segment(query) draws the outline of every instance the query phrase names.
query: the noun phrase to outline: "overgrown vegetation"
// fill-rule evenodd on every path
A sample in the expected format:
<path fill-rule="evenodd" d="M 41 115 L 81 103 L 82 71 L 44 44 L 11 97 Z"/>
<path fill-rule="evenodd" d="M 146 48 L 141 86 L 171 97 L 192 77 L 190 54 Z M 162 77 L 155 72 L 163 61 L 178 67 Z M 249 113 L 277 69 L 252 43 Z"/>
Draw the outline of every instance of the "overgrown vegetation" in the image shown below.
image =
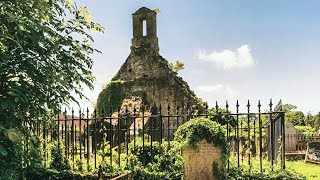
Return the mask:
<path fill-rule="evenodd" d="M 116 81 L 112 81 L 108 84 L 106 86 L 99 95 L 97 101 L 96 108 L 96 112 L 98 113 L 105 112 L 106 114 L 111 113 L 119 111 L 118 110 L 121 106 L 122 102 L 125 97 L 124 86 L 124 81 L 120 80 L 114 80 Z"/>
<path fill-rule="evenodd" d="M 258 159 L 252 159 L 250 165 L 245 161 L 244 162 L 240 162 L 241 164 L 239 170 L 237 167 L 237 159 L 236 155 L 231 155 L 230 160 L 229 158 L 230 167 L 229 171 L 226 173 L 225 178 L 229 180 L 280 180 L 284 179 L 289 180 L 304 180 L 307 178 L 301 174 L 300 174 L 289 168 L 288 167 L 285 171 L 281 169 L 281 163 L 280 159 L 274 164 L 273 171 L 272 168 L 271 162 L 266 159 L 262 159 L 262 166 L 263 168 L 261 173 L 260 168 L 260 160 Z"/>
<path fill-rule="evenodd" d="M 209 118 L 214 121 L 219 123 L 221 125 L 226 125 L 228 123 L 230 126 L 235 127 L 236 125 L 236 119 L 232 116 L 228 115 L 226 109 L 221 108 L 215 109 L 217 108 L 212 108 L 208 109 Z"/>
<path fill-rule="evenodd" d="M 129 150 L 130 154 L 128 158 L 129 160 L 128 168 L 133 174 L 135 179 L 156 180 L 170 179 L 171 180 L 181 180 L 183 173 L 183 160 L 181 154 L 181 147 L 179 143 L 173 141 L 169 144 L 167 141 L 160 145 L 157 141 L 151 145 L 150 143 L 145 143 L 143 148 L 142 140 L 139 137 L 136 141 L 136 145 L 134 148 L 134 142 L 130 142 Z"/>
<path fill-rule="evenodd" d="M 169 66 L 172 70 L 173 71 L 176 73 L 180 72 L 179 71 L 184 69 L 184 63 L 180 61 L 177 60 L 175 63 L 170 63 Z"/>
<path fill-rule="evenodd" d="M 90 31 L 103 31 L 103 29 L 99 24 L 92 22 L 92 17 L 85 7 L 78 8 L 71 0 L 24 0 L 23 2 L 19 0 L 1 0 L 0 5 L 0 87 L 1 91 L 0 98 L 0 114 L 1 118 L 0 123 L 0 176 L 6 180 L 15 179 L 22 179 L 26 174 L 26 168 L 33 164 L 38 167 L 39 166 L 30 152 L 25 152 L 23 148 L 33 138 L 29 132 L 24 128 L 29 121 L 50 121 L 51 117 L 51 111 L 57 113 L 63 102 L 76 101 L 72 94 L 73 92 L 83 98 L 82 87 L 94 88 L 92 84 L 94 78 L 91 73 L 92 63 L 91 54 L 98 51 L 91 47 L 92 37 L 87 33 Z M 38 151 L 34 145 L 35 151 Z"/>
<path fill-rule="evenodd" d="M 225 164 L 229 157 L 229 146 L 226 141 L 225 132 L 220 124 L 207 118 L 201 117 L 192 119 L 179 127 L 175 133 L 174 140 L 181 143 L 182 147 L 190 147 L 196 149 L 198 148 L 198 143 L 203 140 L 205 140 L 209 143 L 216 147 L 221 148 L 221 160 L 222 164 Z M 211 162 L 213 163 L 212 167 L 215 173 L 220 175 L 218 176 L 223 179 L 225 171 L 225 166 L 219 167 L 215 162 Z"/>
<path fill-rule="evenodd" d="M 231 168 L 227 174 L 226 177 L 226 179 L 231 180 L 280 180 L 284 179 L 289 180 L 306 180 L 306 177 L 303 176 L 294 172 L 287 170 L 276 170 L 273 172 L 259 172 L 261 171 L 256 169 L 252 169 L 250 170 L 241 168 L 239 169 L 235 168 Z"/>
<path fill-rule="evenodd" d="M 66 158 L 64 153 L 63 150 L 65 148 L 61 147 L 64 145 L 62 144 L 58 144 L 57 140 L 52 143 L 51 156 L 50 168 L 59 171 L 66 170 L 70 170 L 71 168 L 67 158 Z"/>
<path fill-rule="evenodd" d="M 93 173 L 85 173 L 85 168 L 81 165 L 72 165 L 68 158 L 66 158 L 63 149 L 63 144 L 59 143 L 56 141 L 50 143 L 46 143 L 48 148 L 46 148 L 48 159 L 44 160 L 43 157 L 43 148 L 40 147 L 44 145 L 37 137 L 33 137 L 30 145 L 29 146 L 30 150 L 30 154 L 28 157 L 30 163 L 26 165 L 24 177 L 28 180 L 45 180 L 49 179 L 56 180 L 74 180 L 72 179 L 86 180 L 97 179 L 97 175 Z"/>
<path fill-rule="evenodd" d="M 104 142 L 102 150 L 99 151 L 99 154 L 102 158 L 99 168 L 99 172 L 101 177 L 114 177 L 118 175 L 119 175 L 126 170 L 126 154 L 122 153 L 121 155 L 120 153 L 120 161 L 118 158 L 118 153 L 116 150 L 117 147 L 112 149 L 111 148 L 109 143 L 108 142 Z M 110 156 L 112 156 L 112 160 L 111 161 Z"/>
<path fill-rule="evenodd" d="M 224 129 L 220 126 L 220 124 L 207 118 L 201 117 L 199 118 L 194 118 L 180 126 L 179 127 L 175 133 L 174 138 L 174 140 L 179 142 L 182 143 L 182 146 L 189 146 L 196 149 L 198 145 L 197 143 L 201 141 L 201 140 L 205 140 L 209 143 L 222 148 L 222 153 L 226 155 L 229 153 L 229 148 L 227 142 L 226 143 L 225 133 Z"/>

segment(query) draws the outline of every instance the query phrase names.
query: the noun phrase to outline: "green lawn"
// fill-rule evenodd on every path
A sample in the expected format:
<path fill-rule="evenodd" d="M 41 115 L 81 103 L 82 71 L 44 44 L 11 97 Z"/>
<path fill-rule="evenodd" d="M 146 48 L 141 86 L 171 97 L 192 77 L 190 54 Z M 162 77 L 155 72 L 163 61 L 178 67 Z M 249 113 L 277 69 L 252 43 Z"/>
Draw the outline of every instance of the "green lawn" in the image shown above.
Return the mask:
<path fill-rule="evenodd" d="M 307 163 L 305 163 L 302 161 L 286 161 L 286 167 L 292 169 L 298 173 L 302 174 L 307 177 L 308 180 L 320 180 L 320 165 L 316 165 Z"/>

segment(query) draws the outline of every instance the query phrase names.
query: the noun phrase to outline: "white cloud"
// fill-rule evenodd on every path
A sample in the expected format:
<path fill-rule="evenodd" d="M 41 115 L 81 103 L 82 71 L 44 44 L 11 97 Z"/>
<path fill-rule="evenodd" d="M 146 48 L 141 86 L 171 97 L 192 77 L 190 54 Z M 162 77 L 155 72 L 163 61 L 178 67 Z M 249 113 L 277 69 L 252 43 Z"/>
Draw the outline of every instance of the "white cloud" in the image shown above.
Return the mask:
<path fill-rule="evenodd" d="M 208 53 L 205 51 L 200 51 L 198 54 L 198 59 L 214 63 L 218 68 L 221 68 L 226 70 L 235 69 L 245 68 L 249 68 L 253 67 L 256 63 L 251 53 L 251 49 L 250 49 L 249 45 L 245 44 L 238 48 L 234 51 L 227 49 L 223 50 L 219 52 L 218 51 L 214 51 L 210 53 Z"/>
<path fill-rule="evenodd" d="M 216 84 L 218 85 L 212 85 L 198 86 L 197 89 L 202 92 L 207 93 L 212 93 L 220 95 L 223 94 L 226 96 L 233 96 L 237 94 L 238 92 L 230 87 L 230 85 Z"/>

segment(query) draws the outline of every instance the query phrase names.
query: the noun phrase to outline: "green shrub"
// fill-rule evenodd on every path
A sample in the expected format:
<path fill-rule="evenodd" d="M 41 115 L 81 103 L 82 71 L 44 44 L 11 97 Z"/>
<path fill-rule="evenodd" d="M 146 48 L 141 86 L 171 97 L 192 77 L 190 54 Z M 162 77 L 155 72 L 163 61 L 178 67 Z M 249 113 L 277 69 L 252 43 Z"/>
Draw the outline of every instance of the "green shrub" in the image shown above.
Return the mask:
<path fill-rule="evenodd" d="M 260 172 L 260 170 L 254 169 L 249 170 L 247 169 L 239 168 L 241 169 L 234 168 L 230 168 L 228 173 L 226 175 L 226 179 L 231 180 L 284 180 L 306 180 L 306 177 L 303 176 L 294 172 L 288 170 L 284 170 L 278 169 L 272 172 L 264 172 L 266 171 Z"/>
<path fill-rule="evenodd" d="M 57 140 L 52 143 L 51 154 L 51 158 L 50 168 L 60 171 L 63 170 L 70 170 L 71 168 L 67 158 L 65 157 L 65 153 L 63 151 L 64 148 L 62 147 L 63 145 L 63 143 L 58 144 Z"/>
<path fill-rule="evenodd" d="M 175 133 L 174 138 L 174 140 L 179 142 L 182 143 L 182 146 L 187 146 L 185 145 L 192 147 L 196 149 L 198 148 L 198 144 L 196 144 L 202 140 L 206 140 L 209 143 L 222 148 L 223 152 L 223 154 L 227 154 L 229 153 L 228 146 L 225 136 L 225 132 L 219 123 L 212 121 L 207 118 L 201 117 L 199 118 L 191 119 L 191 120 L 187 122 L 180 126 L 179 127 Z"/>
<path fill-rule="evenodd" d="M 306 136 L 310 136 L 315 134 L 317 133 L 316 129 L 311 127 L 312 126 L 296 126 L 294 127 L 304 135 Z"/>
<path fill-rule="evenodd" d="M 111 150 L 109 142 L 104 142 L 103 147 L 98 153 L 102 158 L 101 165 L 100 163 L 99 170 L 99 174 L 100 172 L 102 176 L 107 177 L 114 177 L 121 174 L 121 173 L 125 171 L 126 159 L 126 154 L 120 154 L 120 161 L 119 163 L 118 153 L 116 150 L 117 147 L 116 147 L 112 149 Z M 111 164 L 110 157 L 112 153 L 112 162 Z M 120 167 L 119 165 L 120 162 Z"/>
<path fill-rule="evenodd" d="M 273 172 L 271 162 L 266 159 L 262 159 L 262 172 L 260 172 L 260 160 L 258 159 L 253 158 L 249 166 L 247 162 L 241 163 L 239 170 L 237 167 L 237 157 L 238 156 L 234 155 L 229 158 L 230 164 L 230 168 L 229 170 L 226 174 L 226 179 L 236 180 L 283 180 L 281 179 L 290 180 L 302 180 L 306 179 L 305 177 L 298 173 L 297 173 L 290 169 L 282 170 L 280 158 L 273 166 Z"/>
<path fill-rule="evenodd" d="M 136 147 L 132 141 L 129 146 L 129 154 L 128 161 L 129 159 L 128 167 L 131 171 L 135 179 L 144 180 L 142 179 L 149 180 L 163 180 L 167 179 L 174 180 L 178 180 L 182 179 L 183 171 L 183 160 L 181 154 L 180 144 L 173 141 L 169 143 L 167 142 L 160 144 L 157 142 L 153 142 L 152 147 L 150 143 L 145 143 L 143 150 L 143 146 L 142 141 L 139 137 L 136 140 Z"/>
<path fill-rule="evenodd" d="M 57 170 L 41 168 L 28 168 L 26 175 L 26 179 L 29 180 L 76 180 L 97 180 L 98 178 L 98 176 L 97 175 L 89 174 L 82 174 L 69 170 L 57 171 Z"/>

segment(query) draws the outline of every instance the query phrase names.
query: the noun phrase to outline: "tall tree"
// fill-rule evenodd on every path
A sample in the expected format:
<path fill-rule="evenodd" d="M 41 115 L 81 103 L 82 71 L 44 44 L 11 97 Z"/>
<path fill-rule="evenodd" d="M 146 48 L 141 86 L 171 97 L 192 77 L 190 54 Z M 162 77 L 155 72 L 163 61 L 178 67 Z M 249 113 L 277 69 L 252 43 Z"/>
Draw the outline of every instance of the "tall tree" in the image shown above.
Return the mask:
<path fill-rule="evenodd" d="M 297 109 L 297 106 L 290 104 L 283 104 L 282 107 L 283 111 L 287 112 L 294 111 Z"/>
<path fill-rule="evenodd" d="M 285 118 L 287 122 L 289 122 L 293 123 L 293 125 L 305 126 L 306 124 L 305 120 L 305 116 L 303 112 L 301 111 L 290 111 L 292 112 L 288 112 L 285 114 Z"/>
<path fill-rule="evenodd" d="M 76 100 L 71 94 L 74 92 L 83 97 L 81 90 L 85 86 L 93 88 L 92 83 L 94 79 L 91 72 L 93 62 L 89 55 L 97 51 L 89 44 L 94 41 L 88 32 L 93 30 L 100 31 L 104 30 L 99 24 L 92 22 L 92 17 L 85 7 L 78 8 L 71 0 L 0 0 L 0 7 L 0 103 L 0 161 L 1 165 L 0 172 L 1 177 L 6 170 L 5 167 L 10 167 L 19 168 L 19 166 L 11 164 L 16 161 L 12 158 L 17 156 L 19 152 L 19 144 L 16 137 L 24 133 L 22 122 L 26 120 L 39 120 L 49 114 L 48 111 L 58 111 L 60 105 L 71 100 Z M 19 179 L 17 175 L 12 172 L 11 178 L 15 179 Z"/>

